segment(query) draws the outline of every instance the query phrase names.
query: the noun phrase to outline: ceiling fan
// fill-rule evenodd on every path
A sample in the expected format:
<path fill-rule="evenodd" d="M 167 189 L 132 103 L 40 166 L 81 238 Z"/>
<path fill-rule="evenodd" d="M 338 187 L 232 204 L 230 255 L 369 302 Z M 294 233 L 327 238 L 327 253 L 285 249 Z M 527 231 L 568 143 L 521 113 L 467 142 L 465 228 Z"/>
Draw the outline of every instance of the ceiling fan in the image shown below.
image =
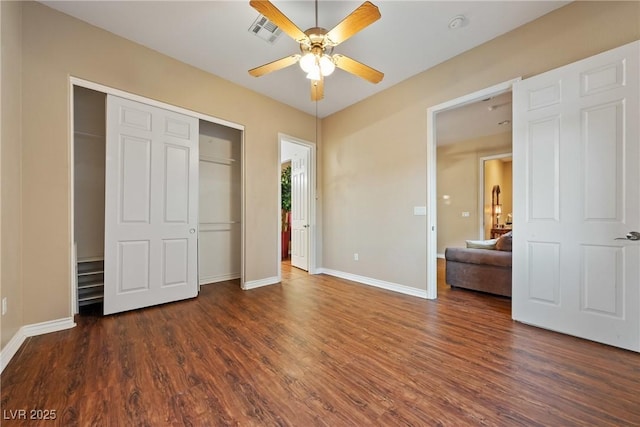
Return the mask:
<path fill-rule="evenodd" d="M 311 101 L 317 101 L 324 98 L 324 78 L 332 73 L 336 67 L 374 83 L 380 82 L 385 77 L 383 73 L 346 56 L 339 54 L 333 54 L 333 48 L 343 42 L 380 18 L 381 14 L 376 6 L 367 0 L 330 31 L 318 26 L 318 0 L 315 1 L 315 10 L 316 26 L 303 31 L 297 26 L 268 0 L 251 0 L 250 5 L 280 28 L 284 32 L 300 44 L 300 53 L 291 55 L 249 70 L 250 75 L 257 77 L 285 68 L 299 62 L 301 67 L 311 81 Z"/>

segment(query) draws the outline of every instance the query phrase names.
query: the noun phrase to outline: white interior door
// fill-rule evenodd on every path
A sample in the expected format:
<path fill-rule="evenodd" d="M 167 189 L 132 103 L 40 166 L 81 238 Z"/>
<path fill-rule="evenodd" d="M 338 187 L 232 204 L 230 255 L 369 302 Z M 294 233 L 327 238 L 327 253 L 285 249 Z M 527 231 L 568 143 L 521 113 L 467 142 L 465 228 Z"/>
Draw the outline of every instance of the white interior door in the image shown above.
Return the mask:
<path fill-rule="evenodd" d="M 518 225 L 514 235 L 513 274 L 513 318 L 518 321 L 640 352 L 640 241 L 616 240 L 632 231 L 640 231 L 640 155 L 639 112 L 640 78 L 639 62 L 640 41 L 624 46 L 520 82 L 514 86 L 514 187 L 522 190 L 515 192 L 515 215 Z"/>
<path fill-rule="evenodd" d="M 309 182 L 308 175 L 309 149 L 304 149 L 304 155 L 293 157 L 291 165 L 291 264 L 295 267 L 308 271 L 308 258 L 309 220 Z"/>
<path fill-rule="evenodd" d="M 105 256 L 104 313 L 109 314 L 193 297 L 197 294 L 198 133 L 198 119 L 114 96 L 108 94 L 107 102 L 106 178 L 105 193 Z"/>

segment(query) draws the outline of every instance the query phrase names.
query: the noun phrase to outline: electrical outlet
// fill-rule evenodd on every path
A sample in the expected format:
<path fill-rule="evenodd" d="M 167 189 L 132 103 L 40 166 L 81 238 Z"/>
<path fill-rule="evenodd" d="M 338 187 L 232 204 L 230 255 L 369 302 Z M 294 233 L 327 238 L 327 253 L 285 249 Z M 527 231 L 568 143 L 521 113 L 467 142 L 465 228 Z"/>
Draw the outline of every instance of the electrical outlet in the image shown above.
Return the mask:
<path fill-rule="evenodd" d="M 467 211 L 463 212 L 462 213 L 462 217 L 468 217 L 470 216 L 470 212 L 465 212 Z"/>
<path fill-rule="evenodd" d="M 353 257 L 354 261 L 358 261 L 359 259 L 359 255 L 358 253 L 354 253 Z"/>
<path fill-rule="evenodd" d="M 7 311 L 7 297 L 3 297 L 2 300 L 2 304 L 1 311 L 2 315 L 5 315 Z"/>

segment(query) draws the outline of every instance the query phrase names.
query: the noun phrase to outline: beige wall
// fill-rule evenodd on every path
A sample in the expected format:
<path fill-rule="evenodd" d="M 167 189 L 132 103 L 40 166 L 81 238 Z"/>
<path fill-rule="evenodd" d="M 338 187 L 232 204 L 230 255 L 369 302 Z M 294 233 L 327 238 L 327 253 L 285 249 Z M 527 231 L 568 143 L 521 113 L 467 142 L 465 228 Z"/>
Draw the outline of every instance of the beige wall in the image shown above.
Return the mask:
<path fill-rule="evenodd" d="M 1 103 L 0 195 L 0 235 L 1 239 L 0 258 L 0 298 L 7 298 L 8 313 L 0 318 L 0 348 L 4 348 L 7 343 L 23 324 L 23 304 L 21 282 L 21 177 L 21 69 L 22 65 L 21 50 L 21 8 L 19 3 L 1 1 L 0 5 L 1 29 L 1 81 L 0 85 Z"/>
<path fill-rule="evenodd" d="M 247 280 L 257 280 L 277 276 L 278 196 L 278 131 L 313 142 L 315 130 L 313 117 L 212 75 L 55 11 L 38 3 L 23 3 L 23 106 L 26 113 L 23 129 L 23 289 L 25 301 L 30 301 L 24 308 L 24 323 L 28 324 L 68 317 L 70 313 L 70 255 L 69 75 L 77 77 L 245 125 L 246 219 L 247 244 L 245 259 Z"/>
<path fill-rule="evenodd" d="M 437 252 L 442 255 L 446 247 L 465 247 L 465 240 L 479 238 L 480 215 L 479 208 L 480 173 L 479 169 L 481 157 L 511 152 L 511 133 L 504 133 L 437 147 L 437 198 L 438 202 L 437 211 L 438 223 L 437 234 L 438 238 L 437 247 Z M 469 217 L 462 217 L 462 212 L 469 212 Z M 489 186 L 489 199 L 491 195 L 491 186 Z"/>
<path fill-rule="evenodd" d="M 526 78 L 624 44 L 640 39 L 640 2 L 574 2 L 541 18 L 424 72 L 323 120 L 323 157 L 324 224 L 323 243 L 324 267 L 426 290 L 426 220 L 424 216 L 413 216 L 413 206 L 426 205 L 426 111 L 430 107 L 519 76 Z M 353 254 L 357 250 L 361 261 L 353 261 Z"/>

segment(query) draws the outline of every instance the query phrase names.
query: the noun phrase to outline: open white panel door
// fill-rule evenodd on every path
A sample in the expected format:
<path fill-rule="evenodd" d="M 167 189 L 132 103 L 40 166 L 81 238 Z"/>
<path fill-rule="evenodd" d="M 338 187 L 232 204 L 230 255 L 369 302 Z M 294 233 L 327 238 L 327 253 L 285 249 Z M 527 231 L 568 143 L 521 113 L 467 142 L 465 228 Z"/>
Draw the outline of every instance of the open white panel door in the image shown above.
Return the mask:
<path fill-rule="evenodd" d="M 108 95 L 107 100 L 107 132 L 106 149 L 104 315 L 195 297 L 198 291 L 197 276 L 198 151 L 198 119 L 136 102 Z"/>
<path fill-rule="evenodd" d="M 522 322 L 630 350 L 640 351 L 640 241 L 624 238 L 630 231 L 640 231 L 640 141 L 639 124 L 640 73 L 639 64 L 640 42 L 635 42 L 517 83 L 514 87 L 514 190 L 514 213 L 518 226 L 514 233 L 513 274 L 513 318 Z"/>
<path fill-rule="evenodd" d="M 291 262 L 292 266 L 308 271 L 308 264 L 309 260 L 308 253 L 309 227 L 309 184 L 308 173 L 309 153 L 309 149 L 303 149 L 304 155 L 293 157 L 291 165 L 292 170 L 291 173 Z"/>

